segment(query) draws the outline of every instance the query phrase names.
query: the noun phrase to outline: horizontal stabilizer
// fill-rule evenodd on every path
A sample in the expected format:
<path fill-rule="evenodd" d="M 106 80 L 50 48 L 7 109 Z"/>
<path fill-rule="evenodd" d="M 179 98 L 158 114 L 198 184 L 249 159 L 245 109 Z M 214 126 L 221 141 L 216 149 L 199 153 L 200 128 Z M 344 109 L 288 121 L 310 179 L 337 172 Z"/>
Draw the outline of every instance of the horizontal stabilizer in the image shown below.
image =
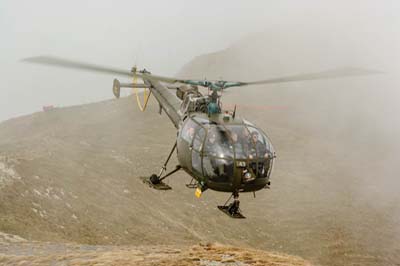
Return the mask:
<path fill-rule="evenodd" d="M 114 79 L 113 84 L 113 93 L 116 98 L 120 98 L 120 89 L 123 88 L 150 88 L 150 86 L 146 84 L 142 84 L 128 83 L 121 83 L 117 80 L 119 79 Z"/>
<path fill-rule="evenodd" d="M 120 88 L 150 88 L 150 86 L 146 84 L 142 84 L 126 83 L 120 83 Z"/>

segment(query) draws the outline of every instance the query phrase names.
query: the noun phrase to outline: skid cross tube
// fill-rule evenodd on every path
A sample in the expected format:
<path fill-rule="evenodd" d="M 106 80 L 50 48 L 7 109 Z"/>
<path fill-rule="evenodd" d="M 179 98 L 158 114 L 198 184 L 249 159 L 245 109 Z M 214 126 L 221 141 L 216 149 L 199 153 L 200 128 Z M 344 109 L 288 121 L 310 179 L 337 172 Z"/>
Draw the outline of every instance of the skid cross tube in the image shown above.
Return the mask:
<path fill-rule="evenodd" d="M 167 174 L 161 178 L 159 178 L 159 182 L 160 182 L 169 176 L 173 174 L 181 169 L 181 166 L 179 165 L 177 165 L 175 169 Z"/>
<path fill-rule="evenodd" d="M 177 146 L 177 142 L 176 141 L 173 147 L 161 169 L 158 175 L 154 174 L 150 176 L 151 177 L 144 181 L 154 188 L 162 190 L 172 189 L 167 185 L 162 182 L 162 180 L 163 180 L 174 173 L 181 169 L 181 165 L 177 165 L 175 169 L 172 171 L 163 176 L 162 176 L 167 169 L 167 165 L 171 157 Z"/>

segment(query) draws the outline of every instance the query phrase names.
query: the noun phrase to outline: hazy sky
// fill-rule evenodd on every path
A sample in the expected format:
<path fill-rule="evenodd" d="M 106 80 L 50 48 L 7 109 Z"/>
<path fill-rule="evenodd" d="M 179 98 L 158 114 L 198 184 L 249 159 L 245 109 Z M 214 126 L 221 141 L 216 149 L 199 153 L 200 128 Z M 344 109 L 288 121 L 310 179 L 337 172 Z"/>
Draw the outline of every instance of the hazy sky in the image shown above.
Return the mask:
<path fill-rule="evenodd" d="M 17 61 L 22 58 L 37 55 L 47 54 L 125 68 L 129 68 L 134 64 L 150 69 L 154 73 L 165 75 L 173 75 L 178 72 L 181 66 L 197 55 L 222 49 L 253 32 L 265 32 L 272 28 L 276 29 L 283 25 L 292 25 L 295 32 L 298 24 L 311 25 L 337 24 L 347 27 L 364 25 L 366 29 L 369 23 L 381 23 L 385 26 L 396 27 L 400 10 L 399 1 L 310 1 L 306 0 L 298 1 L 281 0 L 277 1 L 187 1 L 180 0 L 158 1 L 79 1 L 75 0 L 67 1 L 42 0 L 32 1 L 0 0 L 0 7 L 0 71 L 2 79 L 0 87 L 0 121 L 9 118 L 39 110 L 42 106 L 51 104 L 59 106 L 91 102 L 112 97 L 111 86 L 114 77 L 74 71 L 22 64 Z"/>

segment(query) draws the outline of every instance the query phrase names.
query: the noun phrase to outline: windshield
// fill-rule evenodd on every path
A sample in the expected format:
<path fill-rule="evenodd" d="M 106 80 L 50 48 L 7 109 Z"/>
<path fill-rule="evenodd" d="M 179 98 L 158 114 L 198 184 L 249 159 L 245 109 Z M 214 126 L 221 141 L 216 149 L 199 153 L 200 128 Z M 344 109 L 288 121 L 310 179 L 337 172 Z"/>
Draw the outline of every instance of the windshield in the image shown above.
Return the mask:
<path fill-rule="evenodd" d="M 229 146 L 230 141 L 229 138 L 229 131 L 225 130 L 227 129 L 220 125 L 216 125 L 218 126 L 212 126 L 208 129 L 208 133 L 204 151 L 209 155 L 215 157 L 221 158 L 228 157 L 233 157 L 233 151 Z"/>
<path fill-rule="evenodd" d="M 181 132 L 182 139 L 186 141 L 191 151 L 190 161 L 193 171 L 200 175 L 204 175 L 215 182 L 229 182 L 238 171 L 241 173 L 249 173 L 243 178 L 243 182 L 249 182 L 255 178 L 263 178 L 268 177 L 271 169 L 274 156 L 274 150 L 266 134 L 259 129 L 252 125 L 247 123 L 239 124 L 213 124 L 207 119 L 195 117 L 186 122 Z"/>
<path fill-rule="evenodd" d="M 204 152 L 211 156 L 222 158 L 233 158 L 234 156 L 238 159 L 250 159 L 263 158 L 272 152 L 270 143 L 264 133 L 253 127 L 241 125 L 230 125 L 226 126 L 220 125 L 209 125 L 208 132 Z"/>

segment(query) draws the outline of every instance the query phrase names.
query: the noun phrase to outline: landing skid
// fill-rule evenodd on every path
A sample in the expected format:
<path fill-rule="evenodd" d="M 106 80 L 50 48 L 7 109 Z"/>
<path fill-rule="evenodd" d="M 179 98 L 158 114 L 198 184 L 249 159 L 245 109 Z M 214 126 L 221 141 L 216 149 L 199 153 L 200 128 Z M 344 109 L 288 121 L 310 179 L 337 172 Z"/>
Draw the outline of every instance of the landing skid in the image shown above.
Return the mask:
<path fill-rule="evenodd" d="M 142 178 L 142 181 L 147 184 L 151 187 L 158 190 L 168 190 L 172 189 L 171 187 L 163 182 L 164 179 L 173 174 L 181 169 L 181 166 L 177 165 L 175 169 L 168 173 L 163 176 L 161 175 L 166 171 L 166 167 L 175 149 L 177 145 L 176 141 L 166 161 L 162 167 L 159 174 L 158 175 L 154 174 L 153 173 L 150 177 L 146 177 Z"/>
<path fill-rule="evenodd" d="M 144 183 L 150 186 L 149 187 L 153 188 L 157 190 L 168 190 L 173 189 L 170 186 L 161 181 L 158 183 L 152 183 L 151 178 L 147 177 L 143 177 L 141 178 L 143 182 Z"/>
<path fill-rule="evenodd" d="M 246 218 L 242 213 L 239 206 L 240 204 L 239 198 L 239 194 L 238 192 L 234 192 L 229 198 L 223 206 L 218 206 L 218 209 L 232 218 L 236 218 L 241 219 Z M 229 204 L 228 203 L 232 197 L 234 198 L 233 202 Z"/>
<path fill-rule="evenodd" d="M 246 218 L 240 211 L 235 213 L 230 213 L 229 208 L 229 206 L 218 206 L 219 211 L 220 210 L 227 215 L 232 218 L 235 218 L 242 219 Z"/>

